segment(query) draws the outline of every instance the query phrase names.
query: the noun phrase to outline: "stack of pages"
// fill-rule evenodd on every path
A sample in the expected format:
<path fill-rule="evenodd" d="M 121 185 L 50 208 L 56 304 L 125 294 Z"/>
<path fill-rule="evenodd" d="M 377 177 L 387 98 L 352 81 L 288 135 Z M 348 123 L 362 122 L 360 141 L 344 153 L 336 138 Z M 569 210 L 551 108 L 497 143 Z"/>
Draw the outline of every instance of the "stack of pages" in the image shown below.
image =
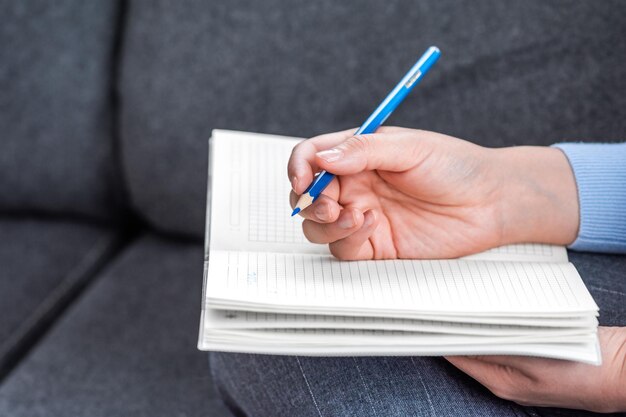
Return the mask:
<path fill-rule="evenodd" d="M 541 356 L 599 364 L 601 357 L 597 340 L 598 308 L 562 247 L 534 244 L 511 245 L 461 259 L 431 260 L 339 261 L 330 255 L 327 246 L 308 243 L 301 232 L 301 219 L 290 217 L 288 198 L 290 186 L 286 176 L 286 166 L 292 148 L 301 139 L 228 131 L 214 131 L 210 144 L 209 187 L 203 304 L 198 348 L 206 350 L 257 353 L 331 356 L 350 355 L 418 355 L 507 354 Z"/>

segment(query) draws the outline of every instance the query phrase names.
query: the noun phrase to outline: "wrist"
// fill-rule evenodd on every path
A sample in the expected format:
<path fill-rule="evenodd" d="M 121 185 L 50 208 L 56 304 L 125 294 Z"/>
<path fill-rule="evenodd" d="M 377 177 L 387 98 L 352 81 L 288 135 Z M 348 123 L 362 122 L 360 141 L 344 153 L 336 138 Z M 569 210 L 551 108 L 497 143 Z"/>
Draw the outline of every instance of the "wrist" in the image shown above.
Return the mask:
<path fill-rule="evenodd" d="M 559 149 L 544 147 L 522 146 L 494 150 L 494 168 L 499 179 L 496 205 L 501 225 L 501 244 L 532 242 L 563 245 L 569 245 L 576 239 L 579 225 L 579 210 L 578 195 L 574 175 L 566 157 Z"/>

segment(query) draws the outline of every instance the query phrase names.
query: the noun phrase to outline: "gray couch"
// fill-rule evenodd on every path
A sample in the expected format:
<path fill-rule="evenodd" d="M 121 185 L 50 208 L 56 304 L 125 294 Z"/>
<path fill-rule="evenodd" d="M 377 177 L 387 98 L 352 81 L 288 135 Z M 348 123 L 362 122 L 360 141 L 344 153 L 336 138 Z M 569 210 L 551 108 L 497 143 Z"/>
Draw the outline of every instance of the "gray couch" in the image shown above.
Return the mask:
<path fill-rule="evenodd" d="M 195 350 L 200 303 L 208 138 L 213 127 L 302 136 L 357 126 L 426 47 L 434 43 L 444 52 L 438 65 L 388 123 L 443 132 L 489 146 L 544 145 L 563 140 L 612 141 L 626 138 L 626 6 L 625 2 L 453 1 L 221 0 L 217 1 L 77 0 L 0 1 L 0 416 L 175 416 L 227 415 L 212 387 L 206 354 Z M 571 253 L 592 293 L 602 291 L 602 277 L 626 272 L 626 257 Z M 617 320 L 610 304 L 603 307 L 601 321 L 609 325 Z M 625 301 L 618 291 L 614 296 L 614 307 Z"/>

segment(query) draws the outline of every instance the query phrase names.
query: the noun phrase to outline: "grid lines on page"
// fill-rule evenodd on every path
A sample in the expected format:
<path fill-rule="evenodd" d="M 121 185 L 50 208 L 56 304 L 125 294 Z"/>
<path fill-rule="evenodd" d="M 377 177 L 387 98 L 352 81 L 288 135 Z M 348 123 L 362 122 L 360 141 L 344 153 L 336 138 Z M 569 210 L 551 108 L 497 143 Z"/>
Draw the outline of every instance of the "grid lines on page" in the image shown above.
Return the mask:
<path fill-rule="evenodd" d="M 249 199 L 249 221 L 248 240 L 258 242 L 269 242 L 302 243 L 307 242 L 301 230 L 302 219 L 290 217 L 291 210 L 288 199 L 291 188 L 286 175 L 286 167 L 290 152 L 289 147 L 269 147 L 260 142 L 250 144 L 250 159 L 249 180 L 251 185 Z"/>

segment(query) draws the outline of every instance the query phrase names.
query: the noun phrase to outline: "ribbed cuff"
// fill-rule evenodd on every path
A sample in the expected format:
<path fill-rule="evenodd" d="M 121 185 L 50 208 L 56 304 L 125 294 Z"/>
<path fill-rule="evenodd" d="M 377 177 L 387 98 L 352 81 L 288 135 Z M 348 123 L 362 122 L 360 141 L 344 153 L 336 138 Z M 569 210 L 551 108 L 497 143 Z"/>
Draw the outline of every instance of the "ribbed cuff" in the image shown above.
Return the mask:
<path fill-rule="evenodd" d="M 573 170 L 577 186 L 580 210 L 580 224 L 578 237 L 569 247 L 574 250 L 613 253 L 626 253 L 626 143 L 613 144 L 581 143 L 559 143 L 551 146 L 561 149 L 567 157 Z"/>

